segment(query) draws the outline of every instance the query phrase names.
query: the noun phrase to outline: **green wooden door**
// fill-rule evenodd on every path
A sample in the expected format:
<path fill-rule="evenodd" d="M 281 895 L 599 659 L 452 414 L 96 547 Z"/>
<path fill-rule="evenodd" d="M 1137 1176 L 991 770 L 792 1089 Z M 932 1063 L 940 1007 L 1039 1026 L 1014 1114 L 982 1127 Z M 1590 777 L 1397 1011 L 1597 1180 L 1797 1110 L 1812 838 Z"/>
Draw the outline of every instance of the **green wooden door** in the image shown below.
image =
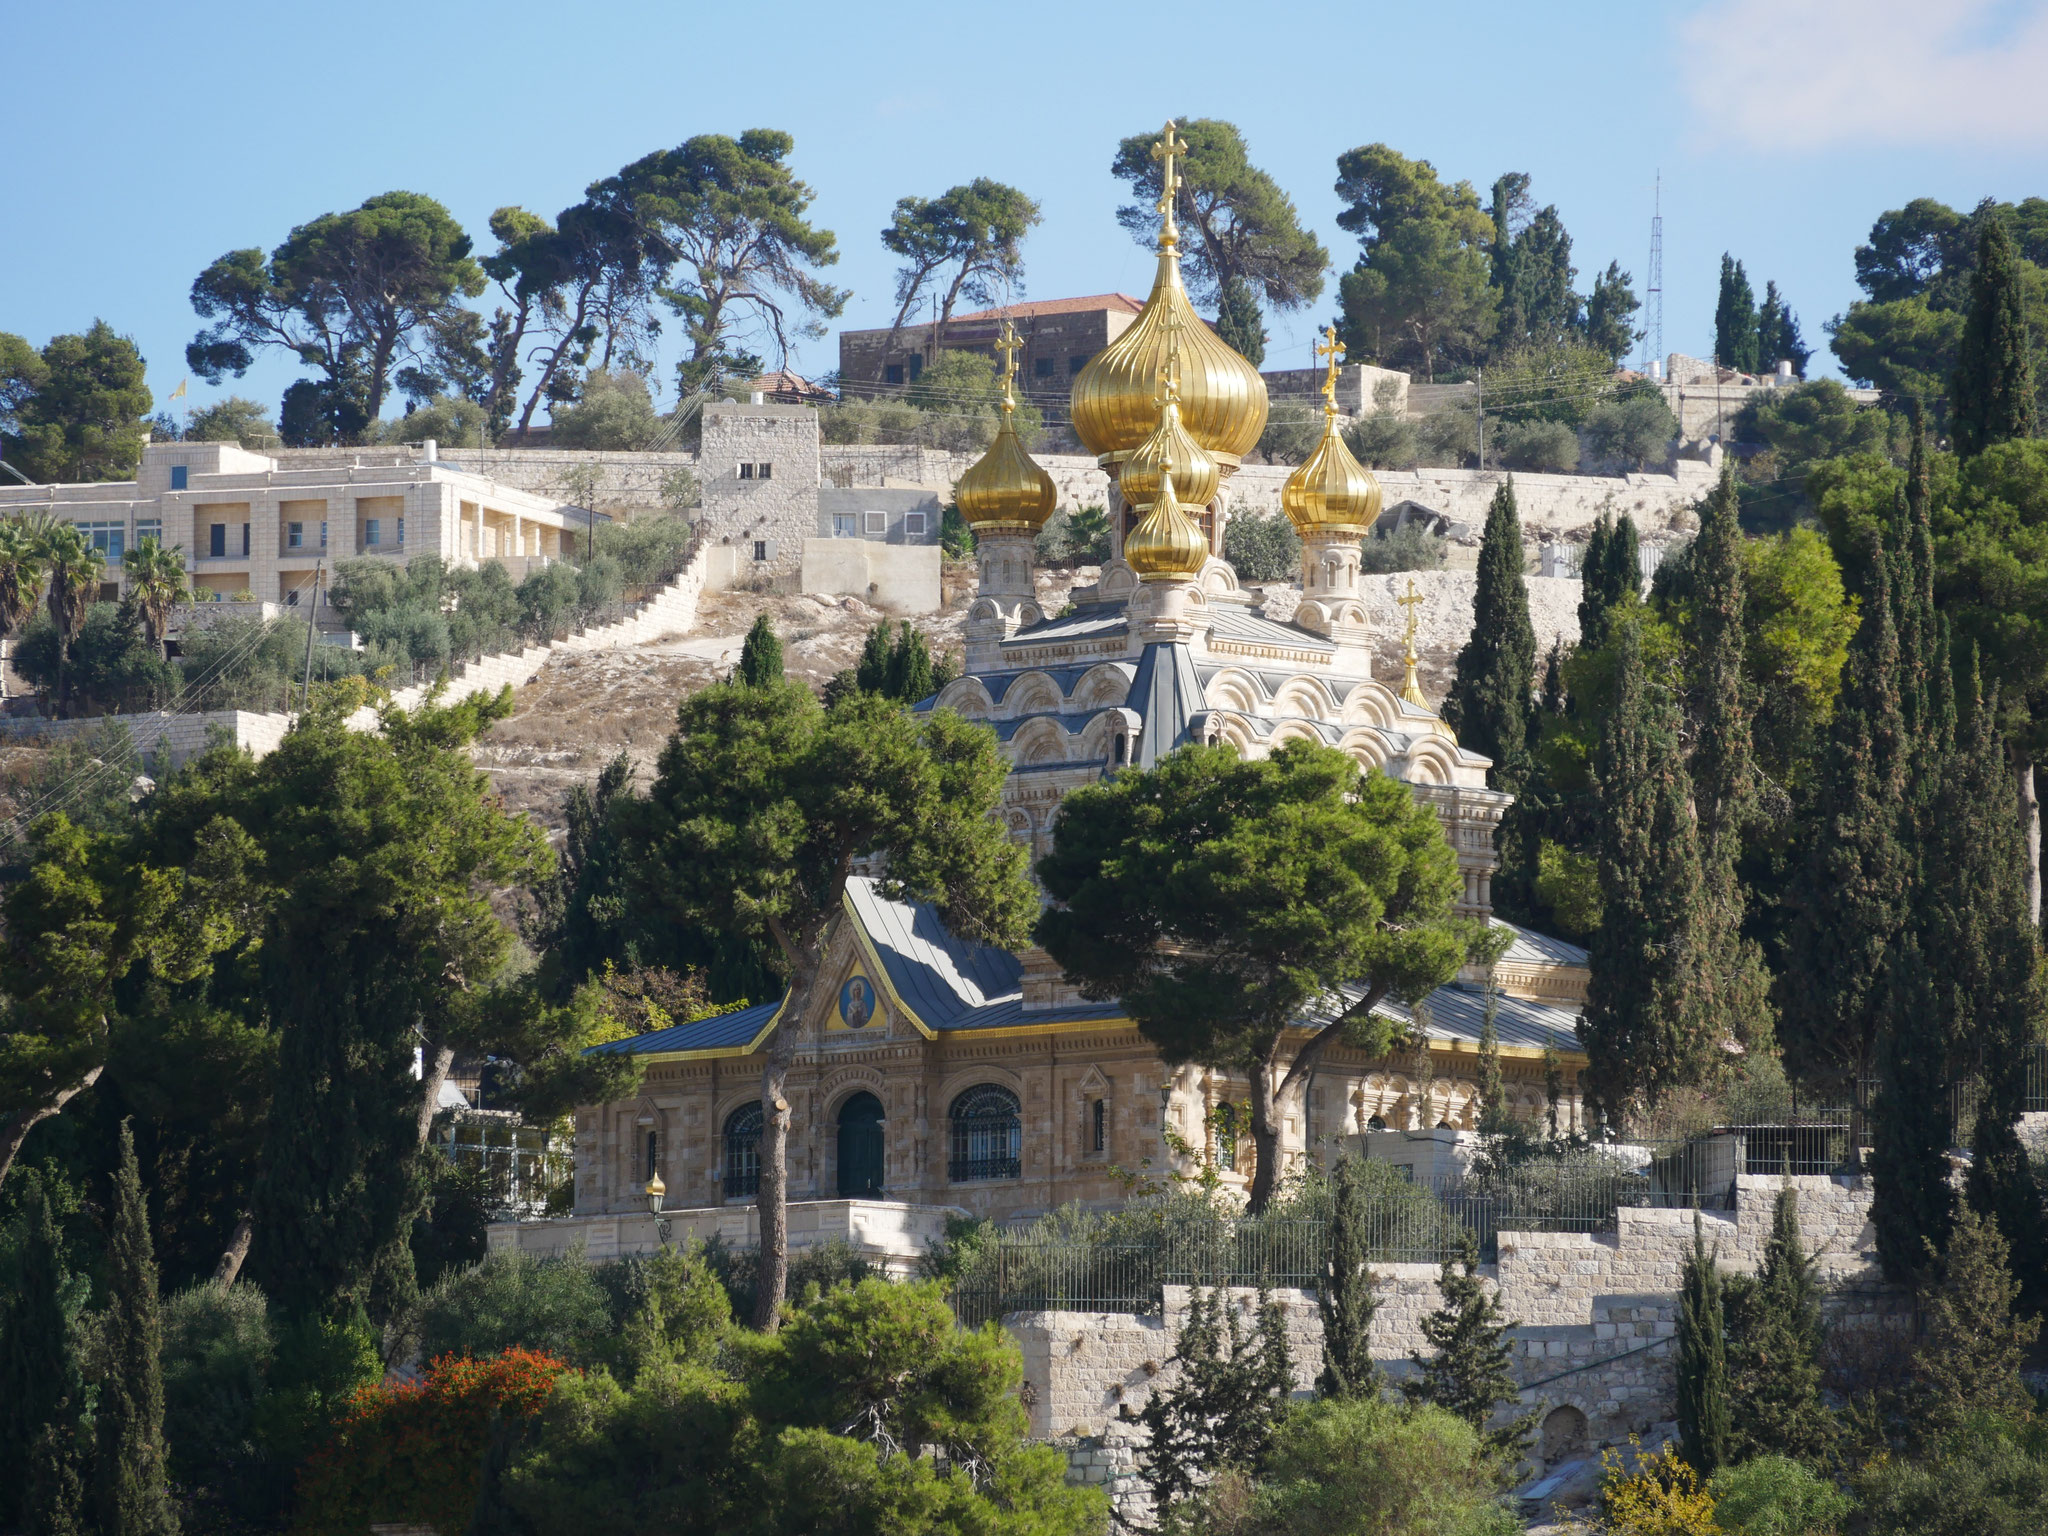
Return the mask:
<path fill-rule="evenodd" d="M 873 1094 L 862 1092 L 851 1096 L 840 1109 L 838 1120 L 838 1194 L 843 1198 L 879 1198 L 883 1193 L 884 1173 L 883 1105 Z"/>

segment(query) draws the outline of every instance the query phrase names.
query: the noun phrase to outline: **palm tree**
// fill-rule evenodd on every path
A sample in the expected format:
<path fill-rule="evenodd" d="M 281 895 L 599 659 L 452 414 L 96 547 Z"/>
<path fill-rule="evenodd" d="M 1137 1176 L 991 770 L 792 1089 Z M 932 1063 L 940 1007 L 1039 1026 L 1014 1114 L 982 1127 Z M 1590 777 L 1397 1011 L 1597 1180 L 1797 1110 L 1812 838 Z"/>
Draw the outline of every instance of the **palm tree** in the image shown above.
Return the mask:
<path fill-rule="evenodd" d="M 60 711 L 66 700 L 64 669 L 70 647 L 82 631 L 106 566 L 105 556 L 78 527 L 67 523 L 56 523 L 46 532 L 42 553 L 50 572 L 47 605 L 58 637 L 57 694 Z"/>
<path fill-rule="evenodd" d="M 166 635 L 171 612 L 177 604 L 189 600 L 182 546 L 164 547 L 155 537 L 144 537 L 125 558 L 124 567 L 128 588 L 138 604 L 148 637 L 162 658 L 166 653 Z"/>
<path fill-rule="evenodd" d="M 42 601 L 46 571 L 43 547 L 48 525 L 44 517 L 14 517 L 0 519 L 0 640 L 17 635 Z M 4 673 L 0 673 L 0 696 L 4 696 Z"/>

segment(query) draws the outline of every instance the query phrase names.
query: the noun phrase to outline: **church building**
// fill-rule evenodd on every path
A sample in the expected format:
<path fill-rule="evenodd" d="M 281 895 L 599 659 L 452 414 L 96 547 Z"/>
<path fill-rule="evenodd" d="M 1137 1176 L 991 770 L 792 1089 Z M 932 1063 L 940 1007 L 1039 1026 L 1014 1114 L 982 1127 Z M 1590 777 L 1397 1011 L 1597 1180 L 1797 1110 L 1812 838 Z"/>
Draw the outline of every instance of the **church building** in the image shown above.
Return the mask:
<path fill-rule="evenodd" d="M 1168 126 L 1156 278 L 1140 314 L 1072 379 L 1073 429 L 1111 476 L 1112 555 L 1097 582 L 1056 615 L 1037 604 L 1032 540 L 1055 507 L 1055 487 L 1008 426 L 955 487 L 959 510 L 978 533 L 979 591 L 967 618 L 964 674 L 918 706 L 989 723 L 1012 764 L 1001 811 L 1014 838 L 1040 856 L 1065 793 L 1197 742 L 1226 743 L 1256 758 L 1295 738 L 1332 746 L 1401 781 L 1439 816 L 1464 874 L 1459 911 L 1490 920 L 1495 830 L 1511 798 L 1486 786 L 1487 759 L 1463 749 L 1418 689 L 1411 635 L 1405 676 L 1392 685 L 1373 676 L 1358 547 L 1381 512 L 1381 489 L 1338 435 L 1334 382 L 1327 384 L 1323 438 L 1286 484 L 1282 506 L 1303 538 L 1301 591 L 1285 603 L 1245 593 L 1222 556 L 1233 473 L 1261 435 L 1269 402 L 1261 375 L 1197 317 L 1183 284 L 1173 203 L 1175 135 Z M 1133 1175 L 1189 1174 L 1206 1162 L 1230 1188 L 1250 1182 L 1246 1082 L 1222 1071 L 1166 1064 L 1116 1004 L 1085 1000 L 1042 951 L 999 952 L 957 938 L 927 906 L 884 900 L 872 882 L 855 879 L 811 1017 L 783 1019 L 781 1000 L 599 1047 L 641 1056 L 647 1071 L 635 1100 L 587 1107 L 577 1115 L 576 1208 L 579 1217 L 644 1211 L 655 1179 L 666 1209 L 696 1211 L 751 1202 L 758 1186 L 763 1049 L 776 1028 L 801 1031 L 791 1086 L 790 1201 L 878 1200 L 1018 1220 L 1073 1202 L 1100 1207 L 1125 1199 Z M 1489 978 L 1473 970 L 1416 1005 L 1384 1004 L 1409 1038 L 1386 1057 L 1333 1047 L 1284 1113 L 1283 1158 L 1327 1160 L 1340 1139 L 1377 1129 L 1472 1128 L 1480 1111 L 1478 1055 Z M 1547 1075 L 1563 1081 L 1563 1115 L 1577 1124 L 1577 1078 L 1585 1059 L 1574 1030 L 1588 978 L 1583 949 L 1519 928 L 1490 976 L 1508 1106 L 1533 1121 L 1545 1111 Z M 1015 334 L 1003 336 L 1006 392 L 1015 376 Z M 1333 332 L 1323 350 L 1334 381 L 1340 356 Z"/>

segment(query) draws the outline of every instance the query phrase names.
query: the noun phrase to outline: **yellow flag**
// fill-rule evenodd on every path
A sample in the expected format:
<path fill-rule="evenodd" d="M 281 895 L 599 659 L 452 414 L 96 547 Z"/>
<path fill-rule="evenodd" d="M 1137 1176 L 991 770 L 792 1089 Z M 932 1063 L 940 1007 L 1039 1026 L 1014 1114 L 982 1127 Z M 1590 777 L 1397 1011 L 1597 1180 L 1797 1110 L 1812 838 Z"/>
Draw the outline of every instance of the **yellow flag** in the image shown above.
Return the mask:
<path fill-rule="evenodd" d="M 189 380 L 181 380 L 180 384 L 167 398 L 166 404 L 185 397 Z"/>

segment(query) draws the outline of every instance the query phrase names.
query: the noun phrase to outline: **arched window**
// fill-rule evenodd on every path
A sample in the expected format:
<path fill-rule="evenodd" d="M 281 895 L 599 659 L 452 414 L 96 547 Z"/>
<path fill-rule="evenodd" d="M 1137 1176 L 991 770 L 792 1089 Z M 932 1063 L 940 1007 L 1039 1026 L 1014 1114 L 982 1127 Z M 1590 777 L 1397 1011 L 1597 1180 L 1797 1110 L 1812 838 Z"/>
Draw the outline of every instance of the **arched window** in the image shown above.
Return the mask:
<path fill-rule="evenodd" d="M 1218 1169 L 1233 1172 L 1237 1170 L 1240 1129 L 1238 1106 L 1227 1101 L 1216 1105 L 1209 1118 L 1215 1152 L 1215 1162 Z"/>
<path fill-rule="evenodd" d="M 1021 1117 L 1017 1096 L 1002 1086 L 984 1084 L 970 1089 L 956 1098 L 950 1110 L 951 1134 L 950 1178 L 956 1182 L 1021 1177 Z"/>
<path fill-rule="evenodd" d="M 726 1197 L 752 1196 L 758 1192 L 761 1162 L 760 1147 L 765 1119 L 759 1101 L 739 1107 L 727 1117 L 724 1132 L 724 1169 L 723 1190 Z"/>

